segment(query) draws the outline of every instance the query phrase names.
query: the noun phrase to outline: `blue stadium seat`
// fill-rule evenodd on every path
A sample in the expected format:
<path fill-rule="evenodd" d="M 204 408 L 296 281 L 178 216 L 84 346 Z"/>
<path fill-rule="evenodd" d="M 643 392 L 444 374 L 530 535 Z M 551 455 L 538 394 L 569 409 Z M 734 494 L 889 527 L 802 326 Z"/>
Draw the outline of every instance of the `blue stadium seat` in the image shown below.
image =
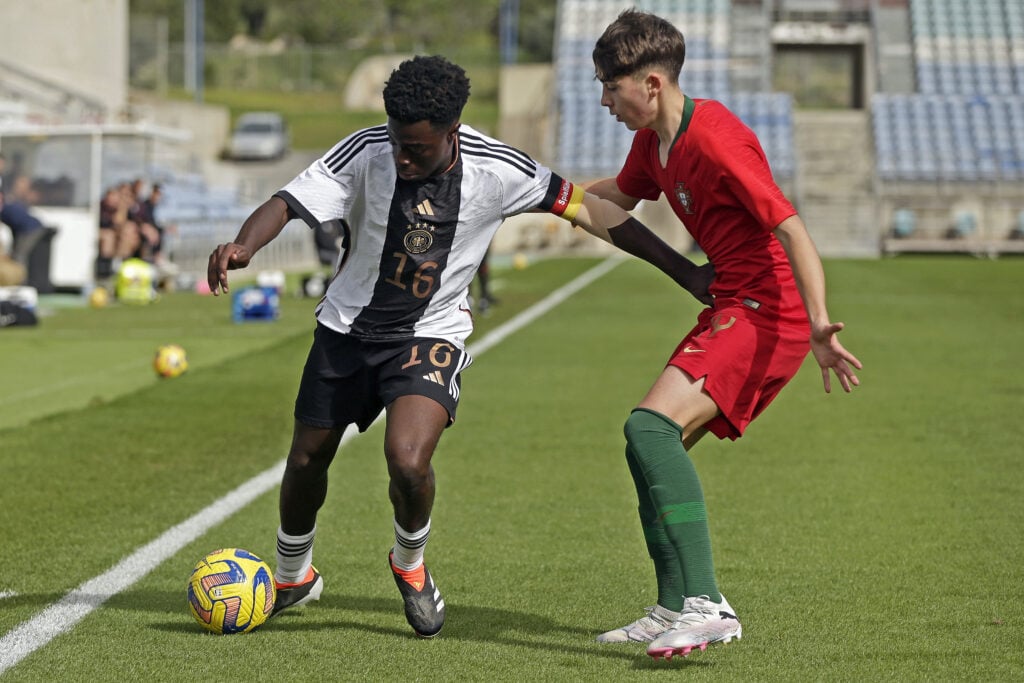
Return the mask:
<path fill-rule="evenodd" d="M 911 41 L 918 92 L 953 94 L 1024 94 L 1024 73 L 1018 73 L 1018 68 L 1024 69 L 1024 3 L 1019 0 L 910 0 Z"/>

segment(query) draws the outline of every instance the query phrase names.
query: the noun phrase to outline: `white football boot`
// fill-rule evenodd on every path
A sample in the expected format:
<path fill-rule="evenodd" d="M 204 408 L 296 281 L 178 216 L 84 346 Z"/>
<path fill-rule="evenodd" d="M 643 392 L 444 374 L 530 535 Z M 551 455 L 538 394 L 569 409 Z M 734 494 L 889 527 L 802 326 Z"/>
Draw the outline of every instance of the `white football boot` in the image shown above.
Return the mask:
<path fill-rule="evenodd" d="M 742 635 L 742 627 L 732 608 L 723 595 L 721 603 L 712 602 L 707 596 L 685 597 L 683 609 L 670 628 L 656 638 L 648 647 L 647 653 L 656 659 L 663 658 L 667 660 L 676 655 L 687 656 L 694 648 L 703 651 L 710 644 L 731 642 L 733 638 L 740 639 Z"/>
<path fill-rule="evenodd" d="M 646 615 L 627 625 L 601 634 L 596 638 L 597 642 L 606 643 L 641 642 L 649 643 L 671 627 L 674 621 L 679 617 L 680 613 L 671 611 L 659 605 L 652 607 L 646 608 Z"/>

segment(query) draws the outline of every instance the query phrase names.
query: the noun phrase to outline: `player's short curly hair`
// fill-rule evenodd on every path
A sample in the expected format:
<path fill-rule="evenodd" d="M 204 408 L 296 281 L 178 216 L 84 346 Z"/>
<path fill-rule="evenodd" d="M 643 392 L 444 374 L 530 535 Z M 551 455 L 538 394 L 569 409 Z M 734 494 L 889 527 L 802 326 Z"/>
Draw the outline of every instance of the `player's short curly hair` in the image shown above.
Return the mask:
<path fill-rule="evenodd" d="M 595 45 L 592 55 L 597 79 L 603 82 L 616 80 L 621 77 L 633 75 L 644 69 L 658 69 L 677 82 L 685 57 L 685 41 L 681 32 L 670 22 L 653 14 L 630 9 L 623 12 L 606 29 Z"/>
<path fill-rule="evenodd" d="M 435 127 L 447 126 L 458 121 L 469 96 L 470 82 L 463 69 L 440 56 L 417 56 L 400 64 L 387 81 L 383 93 L 386 114 L 391 118 L 406 124 L 427 120 Z"/>

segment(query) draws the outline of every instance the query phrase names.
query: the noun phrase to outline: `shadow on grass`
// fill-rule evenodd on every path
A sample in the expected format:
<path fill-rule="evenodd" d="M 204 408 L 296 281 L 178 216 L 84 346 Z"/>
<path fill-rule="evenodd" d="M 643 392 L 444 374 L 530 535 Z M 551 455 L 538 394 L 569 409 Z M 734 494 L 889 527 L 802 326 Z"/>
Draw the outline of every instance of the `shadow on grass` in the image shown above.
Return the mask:
<path fill-rule="evenodd" d="M 643 655 L 641 644 L 601 645 L 593 641 L 596 633 L 590 630 L 566 625 L 547 617 L 522 611 L 485 606 L 449 603 L 446 624 L 438 639 L 448 641 L 483 642 L 562 654 L 594 656 L 625 662 L 633 662 L 633 668 L 641 670 L 675 668 L 679 665 L 709 664 L 690 661 L 656 662 Z M 309 606 L 283 613 L 269 621 L 260 630 L 264 632 L 300 632 L 352 630 L 400 639 L 418 640 L 405 622 L 400 599 L 332 594 Z M 208 637 L 188 616 L 183 595 L 148 590 L 147 594 L 131 593 L 115 596 L 106 604 L 115 609 L 143 610 L 175 615 L 173 620 L 154 622 L 151 628 L 169 632 Z M 381 614 L 394 615 L 394 626 L 380 625 L 376 617 L 359 620 L 358 613 L 376 615 Z M 354 613 L 351 618 L 337 616 L 345 612 Z"/>
<path fill-rule="evenodd" d="M 601 645 L 594 641 L 595 631 L 560 624 L 549 617 L 520 610 L 486 606 L 449 603 L 446 623 L 439 639 L 447 641 L 481 642 L 565 654 L 579 654 L 632 662 L 635 670 L 664 670 L 668 668 L 712 666 L 711 661 L 677 658 L 670 661 L 656 661 L 644 656 L 641 644 Z M 418 640 L 404 621 L 400 599 L 334 594 L 322 598 L 318 603 L 276 616 L 260 629 L 265 632 L 289 632 L 350 630 L 406 640 Z M 75 603 L 105 608 L 152 612 L 170 617 L 167 621 L 154 622 L 150 628 L 170 633 L 208 637 L 188 616 L 183 591 L 127 591 L 103 601 L 103 596 L 78 594 Z M 0 612 L 28 607 L 43 607 L 70 596 L 51 593 L 14 595 L 0 602 Z M 394 627 L 378 625 L 377 620 L 339 617 L 338 612 L 355 612 L 394 615 Z"/>
<path fill-rule="evenodd" d="M 446 625 L 439 639 L 447 641 L 483 642 L 562 654 L 596 656 L 618 661 L 631 662 L 635 670 L 662 670 L 696 666 L 710 666 L 714 662 L 678 658 L 668 662 L 656 661 L 644 656 L 641 644 L 601 645 L 594 641 L 595 631 L 560 623 L 548 617 L 521 611 L 484 606 L 449 603 Z M 265 632 L 289 632 L 350 630 L 409 640 L 417 640 L 405 622 L 400 599 L 333 594 L 308 607 L 286 612 L 270 621 L 260 629 Z M 208 637 L 189 617 L 183 591 L 129 591 L 104 600 L 102 596 L 79 594 L 77 602 L 94 607 L 149 612 L 173 618 L 152 623 L 150 628 L 170 633 Z M 0 601 L 0 608 L 19 609 L 32 606 L 43 607 L 67 597 L 51 593 L 19 595 Z M 395 626 L 383 626 L 370 619 L 338 618 L 337 612 L 394 615 Z"/>

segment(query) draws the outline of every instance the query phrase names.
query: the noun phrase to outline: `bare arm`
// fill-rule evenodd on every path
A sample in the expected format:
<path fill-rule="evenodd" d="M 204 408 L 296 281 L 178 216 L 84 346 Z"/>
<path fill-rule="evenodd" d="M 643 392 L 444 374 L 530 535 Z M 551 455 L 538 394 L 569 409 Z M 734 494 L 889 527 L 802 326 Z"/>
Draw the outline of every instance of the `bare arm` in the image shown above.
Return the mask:
<path fill-rule="evenodd" d="M 230 243 L 218 245 L 210 255 L 208 265 L 208 283 L 212 293 L 218 296 L 220 290 L 227 293 L 229 289 L 227 271 L 246 267 L 256 252 L 276 237 L 290 219 L 286 202 L 278 197 L 273 197 L 258 208 L 246 219 L 234 241 Z"/>
<path fill-rule="evenodd" d="M 775 228 L 774 233 L 785 250 L 793 270 L 794 276 L 810 320 L 811 334 L 810 343 L 812 352 L 821 368 L 825 391 L 831 391 L 830 370 L 834 372 L 845 392 L 851 391 L 851 385 L 859 386 L 859 380 L 851 367 L 858 369 L 862 368 L 860 361 L 842 346 L 835 335 L 845 327 L 842 322 L 830 323 L 826 306 L 825 279 L 821 261 L 812 240 L 799 216 L 795 215 L 786 219 Z"/>
<path fill-rule="evenodd" d="M 609 200 L 627 211 L 633 210 L 639 202 L 639 199 L 626 194 L 619 189 L 615 178 L 604 178 L 583 185 L 584 189 L 589 193 L 601 198 Z"/>

